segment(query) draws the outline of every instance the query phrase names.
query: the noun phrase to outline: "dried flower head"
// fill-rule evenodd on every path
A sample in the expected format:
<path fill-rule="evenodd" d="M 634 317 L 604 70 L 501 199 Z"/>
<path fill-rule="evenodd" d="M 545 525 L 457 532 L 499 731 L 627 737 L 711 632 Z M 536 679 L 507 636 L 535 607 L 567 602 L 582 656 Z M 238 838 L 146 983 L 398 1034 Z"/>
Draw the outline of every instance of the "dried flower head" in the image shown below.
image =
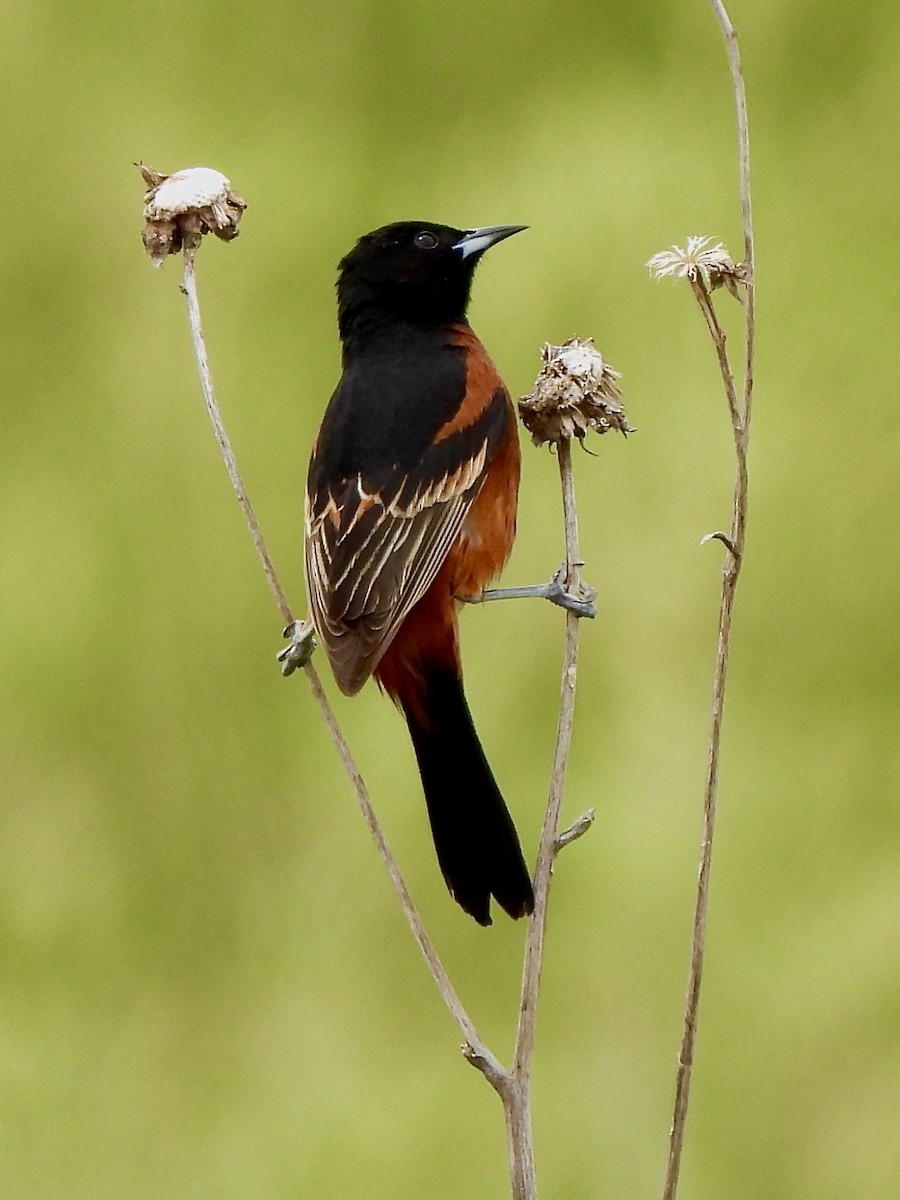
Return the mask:
<path fill-rule="evenodd" d="M 203 235 L 210 231 L 226 242 L 238 236 L 238 222 L 247 205 L 243 199 L 231 190 L 230 181 L 218 171 L 202 167 L 186 169 L 167 176 L 146 165 L 140 164 L 140 170 L 150 190 L 145 193 L 143 243 L 154 265 L 158 267 L 168 254 L 176 253 L 182 249 L 196 249 Z"/>
<path fill-rule="evenodd" d="M 737 284 L 747 284 L 747 273 L 745 264 L 735 264 L 721 242 L 711 245 L 712 237 L 690 236 L 684 248 L 673 246 L 652 256 L 646 264 L 658 279 L 668 276 L 690 279 L 691 283 L 703 278 L 711 291 L 724 285 L 735 298 L 740 299 Z"/>
<path fill-rule="evenodd" d="M 626 434 L 633 431 L 627 422 L 616 382 L 620 375 L 607 364 L 591 339 L 581 340 L 573 338 L 561 346 L 545 344 L 542 350 L 543 365 L 531 393 L 519 401 L 520 416 L 535 445 L 560 442 L 575 437 L 582 441 L 591 428 L 601 434 L 614 429 Z"/>

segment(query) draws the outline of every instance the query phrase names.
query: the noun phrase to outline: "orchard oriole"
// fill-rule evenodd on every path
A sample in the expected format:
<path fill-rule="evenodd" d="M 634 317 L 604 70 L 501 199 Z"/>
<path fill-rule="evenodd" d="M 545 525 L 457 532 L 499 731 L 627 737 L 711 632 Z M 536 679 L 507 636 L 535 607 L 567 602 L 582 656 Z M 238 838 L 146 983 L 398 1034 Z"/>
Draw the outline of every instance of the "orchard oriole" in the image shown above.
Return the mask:
<path fill-rule="evenodd" d="M 507 561 L 514 540 L 520 459 L 513 405 L 499 374 L 465 318 L 474 271 L 485 250 L 525 227 L 495 226 L 465 231 L 427 222 L 401 222 L 363 236 L 340 264 L 337 291 L 343 372 L 320 426 L 309 466 L 305 524 L 306 570 L 313 620 L 341 691 L 353 695 L 371 674 L 403 711 L 415 750 L 439 863 L 449 890 L 461 907 L 483 925 L 491 924 L 490 896 L 514 919 L 533 911 L 533 892 L 516 831 L 476 733 L 463 690 L 457 619 L 462 599 L 480 594 Z"/>

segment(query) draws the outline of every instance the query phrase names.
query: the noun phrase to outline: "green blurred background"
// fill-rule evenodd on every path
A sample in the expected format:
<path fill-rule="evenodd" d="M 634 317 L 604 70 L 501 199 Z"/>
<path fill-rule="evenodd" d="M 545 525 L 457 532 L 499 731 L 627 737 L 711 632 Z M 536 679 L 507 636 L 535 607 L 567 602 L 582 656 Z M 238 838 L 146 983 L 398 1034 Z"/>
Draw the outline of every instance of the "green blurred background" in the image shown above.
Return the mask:
<path fill-rule="evenodd" d="M 3 147 L 0 727 L 0 1196 L 17 1200 L 501 1197 L 508 1192 L 501 1110 L 491 1090 L 457 1055 L 458 1037 L 416 952 L 303 680 L 278 676 L 279 622 L 211 437 L 192 363 L 175 260 L 154 273 L 139 244 L 142 181 L 132 164 L 217 166 L 250 202 L 236 245 L 204 244 L 199 274 L 215 379 L 249 488 L 294 606 L 302 612 L 301 497 L 309 442 L 339 370 L 332 292 L 336 262 L 360 233 L 394 219 L 420 217 L 462 225 L 523 221 L 531 232 L 493 251 L 478 278 L 471 317 L 517 396 L 531 387 L 542 341 L 591 334 L 622 376 L 634 438 L 599 440 L 576 464 L 587 576 L 599 589 L 601 619 L 584 627 L 579 708 L 566 818 L 597 806 L 595 831 L 565 854 L 555 881 L 534 1092 L 539 1181 L 548 1198 L 654 1197 L 661 1181 L 686 973 L 721 557 L 700 535 L 728 522 L 732 466 L 727 418 L 709 342 L 685 285 L 651 283 L 644 260 L 690 233 L 713 234 L 741 253 L 733 104 L 721 36 L 705 1 L 403 3 L 111 4 L 7 4 L 0 28 Z M 759 360 L 749 550 L 737 608 L 702 1020 L 682 1188 L 684 1200 L 842 1200 L 900 1195 L 900 839 L 898 833 L 897 363 L 895 350 L 900 10 L 893 4 L 733 1 L 749 85 L 758 245 Z M 523 930 L 506 920 L 481 931 L 448 900 L 435 865 L 403 724 L 374 688 L 336 705 L 436 942 L 487 1041 L 509 1057 Z M 469 699 L 532 856 L 552 753 L 563 620 L 551 607 L 524 603 L 467 612 L 464 631 Z M 545 579 L 562 557 L 556 471 L 550 455 L 526 447 L 519 540 L 506 580 Z"/>

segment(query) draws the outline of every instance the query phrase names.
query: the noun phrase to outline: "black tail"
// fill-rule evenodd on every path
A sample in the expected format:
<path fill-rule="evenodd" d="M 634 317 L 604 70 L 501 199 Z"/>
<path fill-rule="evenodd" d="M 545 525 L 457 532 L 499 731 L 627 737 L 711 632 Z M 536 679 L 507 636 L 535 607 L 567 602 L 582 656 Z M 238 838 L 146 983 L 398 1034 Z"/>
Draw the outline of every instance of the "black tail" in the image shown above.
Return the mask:
<path fill-rule="evenodd" d="M 518 918 L 533 911 L 534 900 L 531 882 L 514 825 L 482 749 L 464 695 L 461 680 L 448 670 L 428 671 L 419 715 L 404 709 L 417 758 L 439 863 L 449 890 L 459 905 L 481 925 L 491 925 L 490 901 L 491 895 L 511 917 Z"/>

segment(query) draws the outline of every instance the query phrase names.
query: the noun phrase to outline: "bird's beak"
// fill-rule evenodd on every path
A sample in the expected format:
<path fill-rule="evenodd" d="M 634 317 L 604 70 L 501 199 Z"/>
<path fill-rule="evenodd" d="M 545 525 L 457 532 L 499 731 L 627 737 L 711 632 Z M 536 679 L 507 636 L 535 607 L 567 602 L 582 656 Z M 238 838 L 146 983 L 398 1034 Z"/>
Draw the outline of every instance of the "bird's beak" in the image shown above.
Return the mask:
<path fill-rule="evenodd" d="M 457 250 L 463 259 L 480 254 L 500 241 L 528 228 L 524 226 L 514 225 L 500 225 L 483 227 L 466 231 L 462 238 L 453 245 L 453 249 Z"/>

